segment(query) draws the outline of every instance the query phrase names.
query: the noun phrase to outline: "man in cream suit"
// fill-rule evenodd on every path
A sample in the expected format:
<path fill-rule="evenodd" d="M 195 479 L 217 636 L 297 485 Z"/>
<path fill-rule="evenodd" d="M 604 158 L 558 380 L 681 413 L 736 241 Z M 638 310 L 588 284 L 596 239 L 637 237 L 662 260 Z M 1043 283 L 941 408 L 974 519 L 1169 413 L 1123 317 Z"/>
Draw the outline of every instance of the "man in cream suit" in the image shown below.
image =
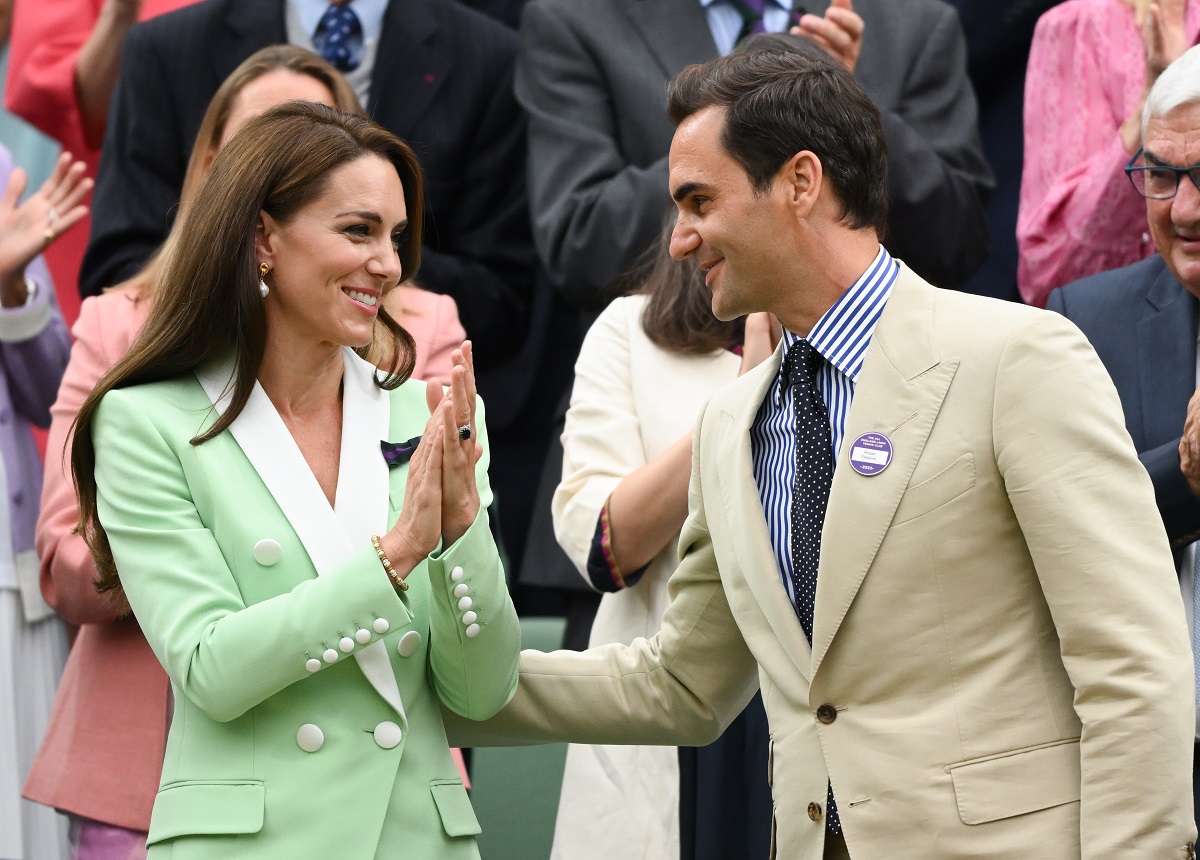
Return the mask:
<path fill-rule="evenodd" d="M 718 317 L 771 310 L 786 329 L 775 356 L 713 396 L 695 431 L 689 514 L 662 632 L 652 639 L 575 654 L 523 654 L 519 693 L 501 714 L 484 725 L 455 721 L 453 739 L 496 743 L 559 739 L 589 743 L 702 744 L 714 739 L 760 685 L 770 723 L 776 855 L 790 860 L 1164 858 L 1194 857 L 1190 778 L 1193 720 L 1191 652 L 1172 561 L 1148 479 L 1125 432 L 1114 387 L 1084 337 L 1059 315 L 933 288 L 883 252 L 877 239 L 886 215 L 886 164 L 878 113 L 850 76 L 830 63 L 767 52 L 723 58 L 685 70 L 671 86 L 670 192 L 679 206 L 672 251 L 705 267 Z"/>

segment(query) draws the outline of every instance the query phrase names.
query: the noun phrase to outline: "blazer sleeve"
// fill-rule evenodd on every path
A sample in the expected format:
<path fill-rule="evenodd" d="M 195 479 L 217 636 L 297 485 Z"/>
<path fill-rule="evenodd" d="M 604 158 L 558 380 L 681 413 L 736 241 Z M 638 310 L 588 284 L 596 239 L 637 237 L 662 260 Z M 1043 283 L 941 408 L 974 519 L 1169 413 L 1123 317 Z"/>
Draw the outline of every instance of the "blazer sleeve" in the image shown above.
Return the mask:
<path fill-rule="evenodd" d="M 8 77 L 5 90 L 5 106 L 80 158 L 98 154 L 87 144 L 75 90 L 75 73 L 80 52 L 96 22 L 101 3 L 92 0 L 43 0 L 37 3 L 21 3 L 13 10 Z"/>
<path fill-rule="evenodd" d="M 588 331 L 575 366 L 575 379 L 562 437 L 563 451 L 562 478 L 552 497 L 552 516 L 557 541 L 590 586 L 587 565 L 602 507 L 623 479 L 646 462 L 644 442 L 633 396 L 631 380 L 630 327 L 639 324 L 641 300 L 623 297 L 610 304 Z"/>
<path fill-rule="evenodd" d="M 617 138 L 619 118 L 614 115 L 607 83 L 583 37 L 556 10 L 541 3 L 530 3 L 523 10 L 516 78 L 516 96 L 529 115 L 529 184 L 535 244 L 552 280 L 572 306 L 595 311 L 609 302 L 613 282 L 660 234 L 669 205 L 667 155 L 643 167 L 628 163 Z"/>
<path fill-rule="evenodd" d="M 53 284 L 43 258 L 38 257 L 26 268 L 26 276 L 37 285 L 37 292 L 32 302 L 22 307 L 0 309 L 0 368 L 4 373 L 14 409 L 18 415 L 35 426 L 46 428 L 50 422 L 50 408 L 69 358 L 71 343 L 66 325 L 58 308 Z"/>
<path fill-rule="evenodd" d="M 888 151 L 889 185 L 889 249 L 930 282 L 946 288 L 960 288 L 989 255 L 990 240 L 984 207 L 995 181 L 984 157 L 978 129 L 978 107 L 968 76 L 965 40 L 954 10 L 935 5 L 937 14 L 907 74 L 901 101 L 892 109 L 880 109 Z"/>
<path fill-rule="evenodd" d="M 82 302 L 79 318 L 73 329 L 76 341 L 51 412 L 51 421 L 46 447 L 46 464 L 40 511 L 35 531 L 35 541 L 40 563 L 40 589 L 47 603 L 68 622 L 75 625 L 109 623 L 118 619 L 120 607 L 106 596 L 97 593 L 94 583 L 98 574 L 83 537 L 75 532 L 79 514 L 77 499 L 70 473 L 70 430 L 80 407 L 99 379 L 113 362 L 104 352 L 101 315 L 94 299 Z"/>
<path fill-rule="evenodd" d="M 1138 457 L 1150 477 L 1154 490 L 1156 504 L 1168 537 L 1174 546 L 1194 540 L 1200 529 L 1200 500 L 1194 494 L 1181 470 L 1179 452 L 1180 436 L 1153 448 L 1138 451 Z M 1073 311 L 1083 311 L 1094 324 L 1097 317 L 1090 307 L 1079 307 L 1088 303 L 1086 293 L 1058 288 L 1051 292 L 1046 302 L 1046 309 L 1072 320 Z M 1072 311 L 1067 306 L 1067 292 L 1073 297 Z"/>
<path fill-rule="evenodd" d="M 189 439 L 171 439 L 129 390 L 116 390 L 106 395 L 97 411 L 92 432 L 96 450 L 97 506 L 130 604 L 152 649 L 181 693 L 214 721 L 231 721 L 309 674 L 297 651 L 320 654 L 330 631 L 351 629 L 355 619 L 377 615 L 397 625 L 412 619 L 408 603 L 396 594 L 369 543 L 323 575 L 303 580 L 288 592 L 247 607 L 216 540 L 199 516 L 178 451 Z M 459 542 L 428 563 L 434 583 L 431 648 L 443 654 L 430 660 L 435 686 L 451 707 L 477 717 L 500 708 L 515 685 L 518 633 L 512 604 L 496 593 L 503 579 L 484 515 Z M 476 571 L 471 581 L 478 591 L 481 609 L 495 625 L 488 635 L 467 637 L 463 623 L 449 608 L 454 586 L 452 565 Z M 479 553 L 489 553 L 491 564 L 479 564 Z M 507 659 L 509 672 L 496 671 Z M 480 499 L 491 498 L 485 484 Z"/>
<path fill-rule="evenodd" d="M 182 140 L 173 89 L 162 83 L 193 72 L 169 68 L 155 52 L 146 27 L 155 27 L 156 20 L 132 26 L 126 36 L 122 51 L 121 68 L 110 106 L 101 159 L 92 200 L 92 229 L 81 269 L 79 287 L 82 297 L 97 295 L 105 288 L 121 282 L 135 275 L 165 239 L 174 216 L 192 142 Z"/>
<path fill-rule="evenodd" d="M 1172 558 L 1145 471 L 1133 453 L 1114 386 L 1088 342 L 1072 324 L 1050 313 L 1011 332 L 1000 356 L 991 418 L 996 461 L 1054 623 L 1063 661 L 1075 690 L 1075 710 L 1082 724 L 1080 817 L 1082 858 L 1176 856 L 1191 826 L 1190 777 L 1172 763 L 1193 747 L 1195 683 L 1190 643 Z M 1129 798 L 1136 798 L 1137 815 L 1129 815 Z M 1146 821 L 1163 822 L 1160 827 L 1144 827 Z"/>
<path fill-rule="evenodd" d="M 488 510 L 493 498 L 487 475 L 490 449 L 481 401 L 477 401 L 476 432 L 485 452 L 476 465 L 481 505 L 475 521 L 457 542 L 430 555 L 427 572 L 433 587 L 430 624 L 430 677 L 441 703 L 451 711 L 465 719 L 478 720 L 491 717 L 510 701 L 517 688 L 521 638 L 519 622 L 508 591 L 505 573 L 489 524 Z M 463 584 L 472 603 L 467 611 L 459 608 L 460 597 L 453 592 Z M 478 632 L 471 630 L 477 622 Z"/>
<path fill-rule="evenodd" d="M 681 564 L 668 584 L 671 602 L 663 618 L 662 630 L 651 639 L 637 639 L 630 645 L 614 644 L 577 652 L 522 652 L 519 688 L 510 705 L 489 721 L 473 724 L 446 714 L 450 743 L 461 746 L 504 745 L 556 741 L 597 744 L 707 745 L 717 738 L 749 701 L 758 687 L 757 665 L 735 622 L 722 584 L 705 516 L 699 459 L 714 452 L 693 455 L 688 517 L 680 537 Z M 705 452 L 701 437 L 707 428 L 703 417 L 694 434 L 693 451 Z"/>

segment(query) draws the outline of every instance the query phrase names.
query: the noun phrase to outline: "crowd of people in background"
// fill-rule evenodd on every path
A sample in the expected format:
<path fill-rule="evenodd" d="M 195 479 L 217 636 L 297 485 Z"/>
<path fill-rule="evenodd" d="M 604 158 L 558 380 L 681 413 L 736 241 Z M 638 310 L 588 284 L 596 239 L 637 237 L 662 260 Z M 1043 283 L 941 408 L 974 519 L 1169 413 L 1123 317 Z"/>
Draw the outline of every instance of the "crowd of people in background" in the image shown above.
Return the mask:
<path fill-rule="evenodd" d="M 0 144 L 0 549 L 0 860 L 131 860 L 173 847 L 177 856 L 236 856 L 239 837 L 257 833 L 253 856 L 371 856 L 407 841 L 409 857 L 476 856 L 468 763 L 439 720 L 493 718 L 517 689 L 518 615 L 564 616 L 564 648 L 579 650 L 655 638 L 674 595 L 668 587 L 696 499 L 693 430 L 706 402 L 791 343 L 777 316 L 760 310 L 718 321 L 702 258 L 678 250 L 670 155 L 682 118 L 667 115 L 668 82 L 695 64 L 751 54 L 850 74 L 878 113 L 886 164 L 881 259 L 937 287 L 1057 311 L 1086 334 L 1112 380 L 1171 547 L 1194 649 L 1200 646 L 1200 129 L 1200 4 L 1194 0 L 814 0 L 370 0 L 4 0 L 0 12 L 7 62 L 4 105 L 62 149 L 32 192 L 22 168 L 46 161 L 27 136 Z M 561 860 L 768 857 L 776 843 L 772 728 L 760 693 L 710 746 L 571 744 L 567 757 L 551 856 Z M 307 805 L 355 742 L 406 756 L 404 767 L 360 775 L 365 803 L 317 838 L 303 824 Z M 364 324 L 319 322 L 318 283 L 342 263 L 356 283 L 339 294 L 367 309 Z M 291 724 L 271 771 L 291 792 L 263 792 L 236 769 Z M 166 513 L 191 542 L 146 555 L 147 523 Z M 221 580 L 197 581 L 196 558 L 224 566 Z M 213 680 L 224 673 L 251 675 L 230 695 Z M 246 427 L 272 406 L 283 421 Z M 362 500 L 338 491 L 359 478 Z"/>

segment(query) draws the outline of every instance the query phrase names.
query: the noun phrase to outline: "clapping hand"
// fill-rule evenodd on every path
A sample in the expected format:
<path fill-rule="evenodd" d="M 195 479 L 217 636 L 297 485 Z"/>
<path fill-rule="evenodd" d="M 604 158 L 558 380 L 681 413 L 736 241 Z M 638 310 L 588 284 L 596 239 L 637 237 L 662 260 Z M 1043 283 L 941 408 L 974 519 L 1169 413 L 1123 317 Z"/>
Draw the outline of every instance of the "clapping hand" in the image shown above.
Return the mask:
<path fill-rule="evenodd" d="M 824 17 L 809 13 L 801 16 L 797 25 L 791 29 L 791 33 L 809 38 L 822 48 L 853 75 L 862 46 L 862 40 L 865 27 L 863 20 L 853 9 L 851 0 L 832 0 Z"/>
<path fill-rule="evenodd" d="M 449 546 L 461 537 L 477 517 L 480 503 L 475 468 L 483 449 L 476 437 L 476 390 L 471 343 L 466 340 L 460 349 L 453 351 L 451 383 L 441 407 L 446 415 L 443 422 L 442 513 L 442 535 L 444 546 Z"/>
<path fill-rule="evenodd" d="M 444 389 L 437 379 L 426 382 L 426 400 L 430 415 L 420 441 L 409 462 L 404 501 L 400 515 L 390 531 L 381 538 L 381 544 L 395 571 L 403 578 L 441 544 L 446 547 L 457 541 L 477 518 L 480 503 L 474 470 L 483 449 L 476 439 L 475 424 L 476 393 L 471 344 L 467 341 L 451 355 L 453 365 L 449 387 Z"/>
<path fill-rule="evenodd" d="M 1146 63 L 1145 91 L 1147 92 L 1167 66 L 1185 52 L 1189 47 L 1186 30 L 1186 10 L 1187 0 L 1155 0 L 1147 7 L 1142 26 L 1142 37 Z"/>
<path fill-rule="evenodd" d="M 81 202 L 92 186 L 92 180 L 83 177 L 87 165 L 64 152 L 59 158 L 51 175 L 39 190 L 21 202 L 28 175 L 20 168 L 14 170 L 0 199 L 0 305 L 11 307 L 25 302 L 24 272 L 29 263 L 63 232 L 86 216 L 87 208 Z"/>

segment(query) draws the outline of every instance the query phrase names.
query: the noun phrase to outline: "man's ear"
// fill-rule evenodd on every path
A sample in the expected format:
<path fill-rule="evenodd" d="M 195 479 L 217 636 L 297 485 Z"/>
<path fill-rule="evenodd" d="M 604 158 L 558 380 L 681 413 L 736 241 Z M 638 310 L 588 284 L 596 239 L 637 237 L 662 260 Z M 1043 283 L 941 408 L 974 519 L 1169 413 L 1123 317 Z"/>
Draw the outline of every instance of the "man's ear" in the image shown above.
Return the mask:
<path fill-rule="evenodd" d="M 798 218 L 807 218 L 812 212 L 820 196 L 823 185 L 823 166 L 817 156 L 812 151 L 804 150 L 791 157 L 781 169 L 781 178 L 784 182 L 789 204 Z"/>

